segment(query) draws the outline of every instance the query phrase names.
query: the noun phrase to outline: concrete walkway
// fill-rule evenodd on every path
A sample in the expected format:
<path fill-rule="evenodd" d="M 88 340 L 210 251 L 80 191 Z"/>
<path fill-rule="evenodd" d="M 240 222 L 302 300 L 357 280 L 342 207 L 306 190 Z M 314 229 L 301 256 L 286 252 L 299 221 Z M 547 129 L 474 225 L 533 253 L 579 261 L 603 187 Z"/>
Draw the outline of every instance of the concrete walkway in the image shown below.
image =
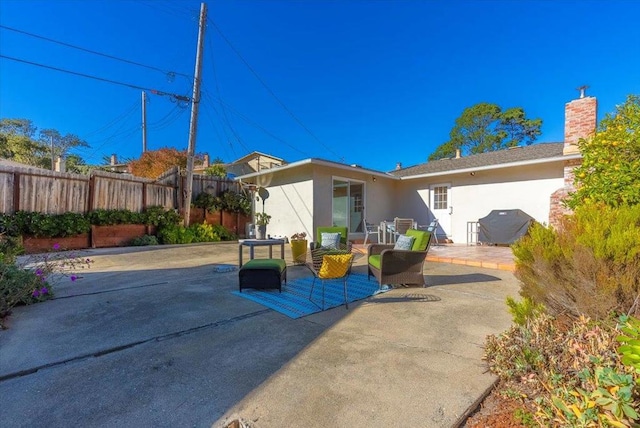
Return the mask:
<path fill-rule="evenodd" d="M 57 299 L 15 310 L 9 321 L 10 330 L 0 331 L 0 418 L 3 427 L 124 426 L 222 426 L 239 417 L 257 427 L 289 427 L 454 426 L 494 381 L 481 360 L 484 336 L 505 330 L 511 322 L 504 300 L 507 295 L 516 296 L 519 288 L 511 272 L 471 266 L 428 262 L 424 265 L 428 288 L 401 288 L 356 303 L 295 320 L 230 293 L 237 288 L 237 272 L 214 273 L 214 263 L 237 263 L 237 244 L 228 243 L 181 246 L 93 250 L 85 252 L 96 262 L 80 281 L 56 286 Z M 289 278 L 310 274 L 302 267 L 290 267 Z M 363 257 L 356 262 L 356 271 L 367 272 Z"/>

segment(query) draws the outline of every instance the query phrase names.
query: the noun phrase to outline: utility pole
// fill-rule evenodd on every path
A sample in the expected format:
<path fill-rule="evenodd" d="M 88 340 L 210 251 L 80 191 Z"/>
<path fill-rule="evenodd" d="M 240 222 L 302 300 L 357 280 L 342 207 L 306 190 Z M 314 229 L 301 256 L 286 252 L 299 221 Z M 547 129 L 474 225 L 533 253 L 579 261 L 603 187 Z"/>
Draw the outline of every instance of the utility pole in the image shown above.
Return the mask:
<path fill-rule="evenodd" d="M 192 100 L 192 108 L 191 112 L 189 140 L 187 155 L 186 182 L 184 200 L 184 225 L 188 227 L 190 216 L 190 209 L 193 187 L 193 174 L 195 150 L 197 127 L 198 109 L 200 98 L 200 86 L 201 80 L 202 58 L 207 8 L 205 3 L 201 3 L 197 51 L 194 78 L 194 82 Z"/>
<path fill-rule="evenodd" d="M 146 92 L 142 90 L 142 153 L 145 153 L 147 150 L 147 143 L 146 120 Z"/>

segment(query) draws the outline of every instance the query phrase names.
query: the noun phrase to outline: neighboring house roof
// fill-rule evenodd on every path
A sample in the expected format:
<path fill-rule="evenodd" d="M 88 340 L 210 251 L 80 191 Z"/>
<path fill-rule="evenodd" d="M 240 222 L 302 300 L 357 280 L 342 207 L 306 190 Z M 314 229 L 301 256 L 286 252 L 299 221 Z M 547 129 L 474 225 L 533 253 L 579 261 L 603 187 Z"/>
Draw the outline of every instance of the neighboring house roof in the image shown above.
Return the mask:
<path fill-rule="evenodd" d="M 254 151 L 230 163 L 231 164 L 245 163 L 250 161 L 256 158 L 264 157 L 265 158 L 269 158 L 280 163 L 285 163 L 285 161 L 281 158 L 276 157 L 271 155 L 256 151 Z"/>
<path fill-rule="evenodd" d="M 527 146 L 521 146 L 490 152 L 454 158 L 447 158 L 428 162 L 414 166 L 392 171 L 389 173 L 402 178 L 415 178 L 433 175 L 442 175 L 443 173 L 462 172 L 473 170 L 493 169 L 512 166 L 539 163 L 576 158 L 581 158 L 580 154 L 568 156 L 563 156 L 564 143 L 540 143 Z"/>
<path fill-rule="evenodd" d="M 254 151 L 230 163 L 224 165 L 228 173 L 238 176 L 249 174 L 258 171 L 268 170 L 274 168 L 287 164 L 284 160 L 280 158 L 260 152 Z"/>

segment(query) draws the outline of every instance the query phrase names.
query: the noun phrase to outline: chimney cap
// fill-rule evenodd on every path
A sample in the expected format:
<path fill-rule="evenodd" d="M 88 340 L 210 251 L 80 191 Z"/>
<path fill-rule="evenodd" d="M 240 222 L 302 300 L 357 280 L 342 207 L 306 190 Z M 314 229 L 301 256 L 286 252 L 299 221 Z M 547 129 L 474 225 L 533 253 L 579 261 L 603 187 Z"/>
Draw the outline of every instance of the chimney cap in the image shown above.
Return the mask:
<path fill-rule="evenodd" d="M 576 88 L 579 92 L 580 90 L 580 94 L 579 98 L 584 98 L 586 94 L 585 95 L 586 90 L 590 87 L 587 85 L 583 85 L 577 88 Z"/>

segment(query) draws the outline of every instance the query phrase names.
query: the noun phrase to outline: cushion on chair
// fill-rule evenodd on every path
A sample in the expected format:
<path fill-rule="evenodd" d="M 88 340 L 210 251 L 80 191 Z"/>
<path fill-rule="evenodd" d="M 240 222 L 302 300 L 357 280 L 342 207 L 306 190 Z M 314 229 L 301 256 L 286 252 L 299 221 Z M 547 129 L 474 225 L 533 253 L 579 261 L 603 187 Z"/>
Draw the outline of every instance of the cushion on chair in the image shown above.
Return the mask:
<path fill-rule="evenodd" d="M 321 247 L 329 249 L 339 249 L 339 247 L 341 236 L 339 232 L 334 233 L 323 232 L 321 235 Z"/>
<path fill-rule="evenodd" d="M 318 277 L 325 279 L 338 278 L 342 277 L 346 274 L 354 254 L 340 254 L 338 255 L 324 255 L 322 264 L 318 274 Z"/>
<path fill-rule="evenodd" d="M 379 255 L 370 255 L 368 259 L 368 264 L 369 264 L 377 269 L 381 269 L 381 256 Z"/>
<path fill-rule="evenodd" d="M 283 272 L 286 268 L 286 261 L 283 259 L 251 259 L 241 267 L 240 270 L 273 270 L 279 272 Z"/>
<path fill-rule="evenodd" d="M 414 237 L 405 235 L 400 235 L 397 239 L 396 243 L 394 247 L 394 250 L 411 250 L 415 239 Z"/>
<path fill-rule="evenodd" d="M 340 233 L 341 236 L 339 241 L 343 244 L 347 244 L 348 232 L 348 228 L 340 226 L 322 226 L 317 228 L 316 233 L 316 238 L 320 246 L 324 245 L 323 244 L 321 235 L 324 233 Z"/>
<path fill-rule="evenodd" d="M 411 250 L 414 251 L 425 251 L 429 242 L 430 233 L 426 231 L 422 231 L 414 229 L 409 229 L 406 233 L 407 236 L 411 236 L 415 238 Z"/>

